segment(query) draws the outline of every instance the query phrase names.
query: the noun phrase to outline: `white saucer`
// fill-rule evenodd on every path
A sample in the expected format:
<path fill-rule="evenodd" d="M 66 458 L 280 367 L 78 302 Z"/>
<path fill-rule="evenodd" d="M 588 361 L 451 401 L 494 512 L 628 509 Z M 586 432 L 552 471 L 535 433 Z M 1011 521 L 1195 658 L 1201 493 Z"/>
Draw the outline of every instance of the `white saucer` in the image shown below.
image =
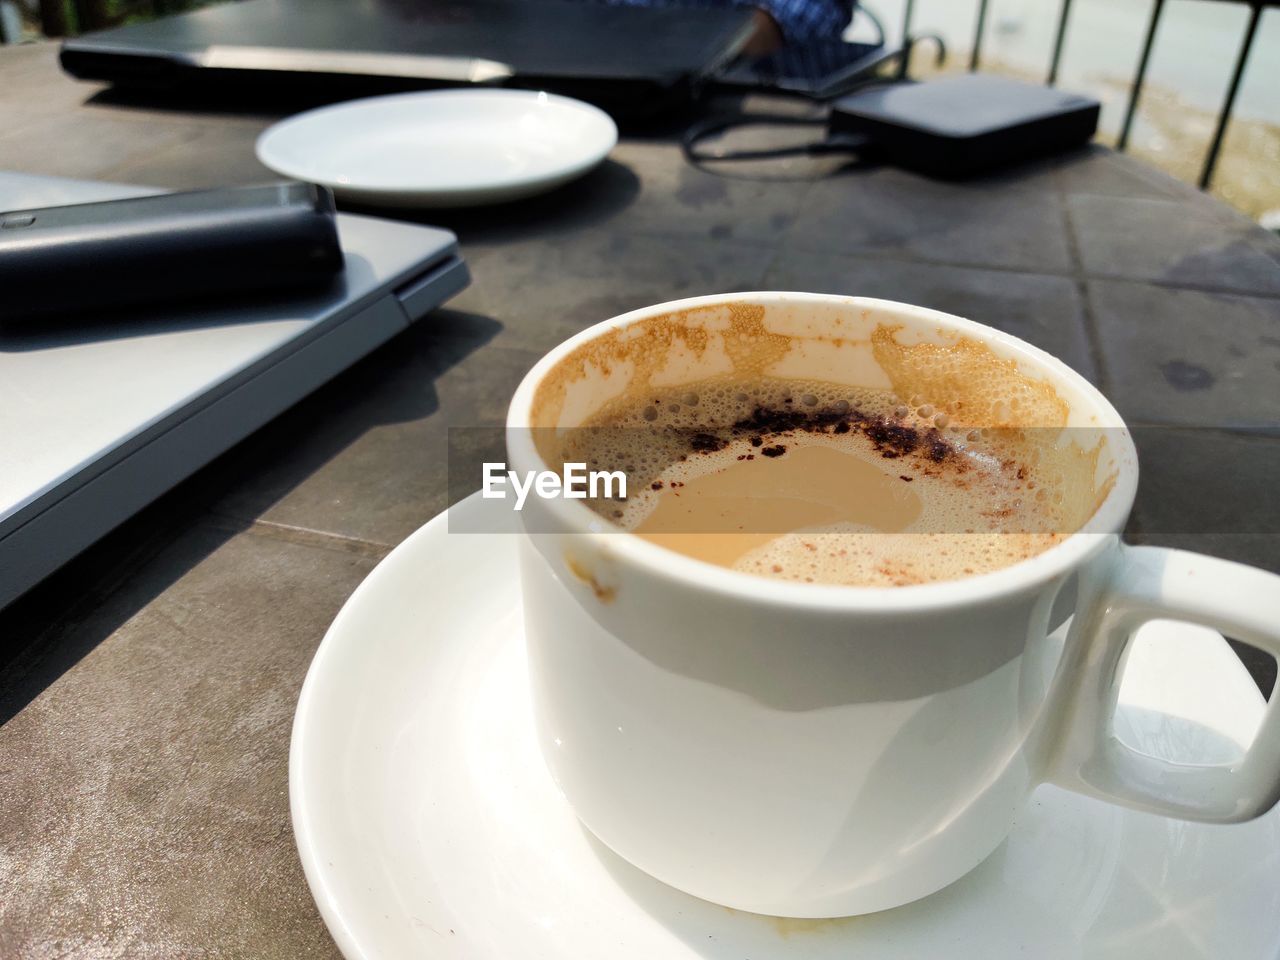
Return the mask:
<path fill-rule="evenodd" d="M 450 533 L 443 514 L 410 537 L 369 576 L 338 615 L 313 662 L 297 707 L 290 761 L 291 808 L 299 851 L 315 900 L 339 947 L 349 960 L 416 958 L 478 960 L 998 960 L 1143 960 L 1274 960 L 1280 952 L 1280 809 L 1246 825 L 1205 826 L 1127 811 L 1049 787 L 1038 788 L 1009 840 L 977 870 L 938 894 L 894 911 L 840 921 L 796 921 L 740 913 L 686 896 L 644 875 L 606 850 L 580 827 L 542 765 L 530 728 L 513 523 L 505 505 L 474 496 L 453 509 L 467 519 L 459 528 L 493 533 Z M 1243 668 L 1216 633 L 1166 623 L 1146 629 L 1130 659 L 1116 731 L 1128 742 L 1151 753 L 1217 763 L 1239 755 L 1261 716 L 1263 702 Z"/>
<path fill-rule="evenodd" d="M 524 91 L 475 89 L 408 93 L 350 101 L 298 114 L 270 127 L 257 139 L 256 154 L 264 165 L 287 177 L 325 185 L 342 198 L 362 203 L 411 207 L 438 207 L 486 204 L 531 195 L 568 182 L 598 165 L 617 142 L 617 129 L 611 118 L 596 107 L 561 96 Z"/>

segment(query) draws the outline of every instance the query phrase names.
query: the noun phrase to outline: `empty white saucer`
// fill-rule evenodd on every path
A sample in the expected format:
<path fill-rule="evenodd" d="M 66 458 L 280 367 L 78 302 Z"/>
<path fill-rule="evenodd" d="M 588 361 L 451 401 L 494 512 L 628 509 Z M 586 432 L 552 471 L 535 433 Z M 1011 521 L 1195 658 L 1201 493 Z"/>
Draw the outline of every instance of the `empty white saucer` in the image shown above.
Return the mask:
<path fill-rule="evenodd" d="M 489 533 L 450 533 L 448 515 L 437 517 L 388 556 L 349 599 L 318 650 L 297 706 L 290 762 L 291 809 L 301 860 L 321 914 L 346 958 L 473 960 L 891 960 L 1145 960 L 1274 960 L 1280 952 L 1280 809 L 1250 823 L 1227 826 L 1192 824 L 1124 810 L 1050 787 L 1037 789 L 1009 839 L 977 870 L 934 896 L 884 913 L 839 920 L 786 920 L 741 913 L 689 897 L 648 877 L 613 855 L 582 829 L 545 770 L 530 729 L 513 516 L 503 503 L 475 496 L 455 507 L 455 528 Z M 1216 633 L 1159 622 L 1144 629 L 1128 662 L 1116 732 L 1138 749 L 1167 757 L 1222 763 L 1238 756 L 1260 719 L 1264 703 L 1246 673 Z"/>
<path fill-rule="evenodd" d="M 617 142 L 617 129 L 610 116 L 592 105 L 547 93 L 506 90 L 469 89 L 408 93 L 350 101 L 305 112 L 273 125 L 258 138 L 255 151 L 262 164 L 287 177 L 329 186 L 340 198 L 362 203 L 408 207 L 436 207 L 474 205 L 510 200 L 547 190 L 581 176 L 600 163 Z"/>

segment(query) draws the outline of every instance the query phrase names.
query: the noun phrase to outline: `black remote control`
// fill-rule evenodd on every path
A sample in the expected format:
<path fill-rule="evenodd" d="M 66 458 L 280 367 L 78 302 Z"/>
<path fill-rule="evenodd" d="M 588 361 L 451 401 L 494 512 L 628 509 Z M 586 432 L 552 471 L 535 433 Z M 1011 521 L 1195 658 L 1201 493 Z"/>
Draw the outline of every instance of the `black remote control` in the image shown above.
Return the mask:
<path fill-rule="evenodd" d="M 300 183 L 277 184 L 168 194 L 120 200 L 0 213 L 0 320 L 68 314 L 118 313 L 120 309 L 171 301 L 197 302 L 241 293 L 326 287 L 343 267 L 333 196 L 326 188 Z"/>

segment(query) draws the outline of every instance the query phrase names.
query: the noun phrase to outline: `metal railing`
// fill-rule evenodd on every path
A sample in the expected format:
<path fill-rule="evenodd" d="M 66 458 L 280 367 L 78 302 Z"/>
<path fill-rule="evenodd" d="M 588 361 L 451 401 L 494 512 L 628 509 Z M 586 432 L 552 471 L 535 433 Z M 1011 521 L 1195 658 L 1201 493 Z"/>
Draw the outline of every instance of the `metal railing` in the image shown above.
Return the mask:
<path fill-rule="evenodd" d="M 1206 2 L 1246 4 L 1250 9 L 1250 15 L 1234 66 L 1232 76 L 1217 119 L 1215 130 L 1200 173 L 1199 185 L 1203 190 L 1210 185 L 1240 85 L 1255 38 L 1264 7 L 1280 7 L 1280 0 L 1188 0 L 1188 2 Z M 1117 143 L 1117 149 L 1126 150 L 1141 97 L 1155 38 L 1168 0 L 1154 0 L 1138 66 L 1131 85 L 1125 116 Z M 1046 82 L 1050 87 L 1057 83 L 1073 0 L 1062 0 Z M 989 0 L 978 0 L 975 30 L 969 65 L 971 72 L 979 69 L 989 4 Z M 906 0 L 903 23 L 903 37 L 909 37 L 915 0 Z"/>

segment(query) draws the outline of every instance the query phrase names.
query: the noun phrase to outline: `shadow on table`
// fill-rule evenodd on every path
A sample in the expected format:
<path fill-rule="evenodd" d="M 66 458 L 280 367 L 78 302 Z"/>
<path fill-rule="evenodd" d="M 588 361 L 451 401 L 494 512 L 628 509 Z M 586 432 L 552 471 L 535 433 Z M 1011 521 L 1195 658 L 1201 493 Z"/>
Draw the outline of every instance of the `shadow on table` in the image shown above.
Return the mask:
<path fill-rule="evenodd" d="M 271 471 L 270 497 L 281 497 L 369 430 L 389 424 L 428 417 L 440 407 L 433 381 L 493 338 L 502 328 L 498 321 L 479 315 L 444 309 L 389 341 L 153 503 L 4 610 L 0 610 L 0 725 L 9 720 L 123 624 L 225 543 L 253 525 L 254 519 L 209 509 L 265 466 Z M 387 550 L 379 544 L 352 542 L 351 550 L 378 558 Z"/>
<path fill-rule="evenodd" d="M 302 85 L 292 87 L 257 83 L 249 90 L 245 88 L 220 89 L 214 86 L 198 86 L 163 88 L 109 86 L 86 98 L 83 105 L 90 108 L 108 108 L 118 111 L 170 112 L 176 115 L 206 114 L 272 120 L 359 96 L 371 94 L 355 92 L 351 97 L 337 98 Z"/>
<path fill-rule="evenodd" d="M 299 74 L 293 84 L 288 77 L 277 74 L 267 84 L 260 78 L 237 84 L 211 78 L 206 82 L 171 87 L 109 86 L 84 99 L 85 107 L 106 107 L 119 110 L 164 111 L 186 115 L 193 113 L 275 119 L 307 110 L 360 98 L 405 93 L 427 93 L 436 90 L 474 89 L 466 86 L 424 87 L 419 80 L 396 84 L 383 77 L 361 83 L 357 77 L 346 77 L 339 88 L 316 83 L 313 75 Z M 667 103 L 660 110 L 613 111 L 612 115 L 624 137 L 651 140 L 676 140 L 689 125 L 708 111 L 729 109 L 743 98 L 736 94 L 720 94 L 704 99 Z"/>
<path fill-rule="evenodd" d="M 634 203 L 640 192 L 640 180 L 630 167 L 610 159 L 585 176 L 544 194 L 494 205 L 473 207 L 412 209 L 389 209 L 346 202 L 340 202 L 340 208 L 347 212 L 418 222 L 453 230 L 464 246 L 469 243 L 499 244 L 580 231 L 607 221 Z"/>

